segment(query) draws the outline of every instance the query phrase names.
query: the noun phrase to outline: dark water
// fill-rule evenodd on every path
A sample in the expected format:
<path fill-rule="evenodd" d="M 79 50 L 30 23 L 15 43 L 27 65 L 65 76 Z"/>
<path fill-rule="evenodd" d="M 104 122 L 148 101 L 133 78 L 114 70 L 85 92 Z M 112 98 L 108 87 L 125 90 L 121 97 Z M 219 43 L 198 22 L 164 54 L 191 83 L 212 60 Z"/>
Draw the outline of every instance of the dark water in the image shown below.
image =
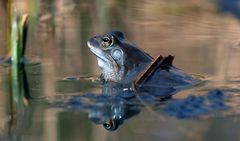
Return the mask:
<path fill-rule="evenodd" d="M 240 1 L 226 1 L 222 0 L 210 1 L 201 0 L 193 1 L 189 0 L 181 1 L 164 1 L 144 0 L 138 1 L 114 0 L 110 1 L 100 0 L 73 1 L 69 0 L 49 1 L 45 0 L 26 3 L 20 0 L 16 2 L 18 11 L 29 12 L 32 16 L 30 27 L 26 57 L 35 64 L 26 64 L 26 70 L 29 90 L 29 94 L 36 99 L 31 102 L 29 106 L 25 108 L 17 119 L 11 116 L 9 97 L 11 91 L 16 87 L 11 87 L 10 70 L 9 66 L 0 66 L 0 91 L 1 95 L 0 140 L 23 140 L 36 141 L 49 140 L 53 141 L 76 140 L 88 141 L 93 140 L 103 141 L 108 140 L 137 140 L 141 141 L 158 140 L 172 141 L 185 140 L 213 141 L 240 140 L 239 129 L 240 97 L 240 30 L 239 7 L 235 3 Z M 95 58 L 88 49 L 86 43 L 89 38 L 97 34 L 101 34 L 115 29 L 123 31 L 128 39 L 150 54 L 155 57 L 161 54 L 165 56 L 171 54 L 175 56 L 174 65 L 189 73 L 205 76 L 205 80 L 203 84 L 193 88 L 180 91 L 175 94 L 172 99 L 156 99 L 156 97 L 144 94 L 136 96 L 130 92 L 121 92 L 121 96 L 98 95 L 103 92 L 115 94 L 119 92 L 118 87 L 103 86 L 92 82 L 92 78 L 86 77 L 78 80 L 65 78 L 71 76 L 97 76 L 100 72 Z M 109 132 L 99 123 L 114 116 L 124 121 L 115 132 Z M 0 53 L 2 57 L 7 54 L 7 36 L 5 28 L 0 28 Z M 6 12 L 5 2 L 0 2 L 1 27 L 7 27 Z"/>

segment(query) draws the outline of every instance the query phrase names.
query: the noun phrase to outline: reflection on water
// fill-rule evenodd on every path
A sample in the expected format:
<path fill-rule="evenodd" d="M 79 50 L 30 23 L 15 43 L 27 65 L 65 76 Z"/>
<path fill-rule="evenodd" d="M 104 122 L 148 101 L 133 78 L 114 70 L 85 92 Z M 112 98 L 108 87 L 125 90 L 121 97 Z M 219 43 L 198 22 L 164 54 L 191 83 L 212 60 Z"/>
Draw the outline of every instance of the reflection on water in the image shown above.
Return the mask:
<path fill-rule="evenodd" d="M 112 131 L 118 130 L 118 127 L 124 123 L 124 121 L 138 114 L 145 108 L 152 109 L 153 112 L 160 113 L 171 116 L 181 119 L 196 118 L 202 118 L 219 117 L 233 115 L 233 114 L 238 116 L 239 112 L 232 112 L 232 108 L 233 109 L 237 108 L 237 106 L 232 105 L 238 97 L 235 94 L 240 92 L 240 89 L 233 89 L 229 88 L 220 90 L 202 90 L 201 95 L 203 96 L 199 96 L 191 94 L 185 98 L 177 99 L 172 99 L 173 91 L 174 87 L 165 85 L 156 90 L 156 87 L 148 87 L 148 91 L 135 91 L 128 89 L 123 85 L 117 83 L 109 82 L 102 85 L 102 92 L 99 94 L 90 93 L 86 93 L 79 95 L 60 95 L 57 97 L 46 97 L 46 99 L 52 107 L 57 107 L 62 108 L 68 110 L 80 112 L 88 112 L 88 116 L 94 123 L 103 125 L 105 129 Z M 81 84 L 81 83 L 72 81 L 72 83 L 76 83 Z M 180 91 L 179 89 L 174 91 Z"/>
<path fill-rule="evenodd" d="M 239 62 L 240 52 L 240 24 L 237 12 L 239 7 L 234 6 L 232 10 L 227 7 L 232 6 L 231 2 L 223 7 L 224 0 L 214 1 L 199 0 L 195 1 L 188 0 L 180 1 L 157 1 L 153 0 L 131 1 L 114 0 L 110 1 L 101 0 L 93 1 L 75 1 L 71 0 L 45 1 L 34 1 L 28 3 L 18 0 L 16 9 L 29 12 L 32 16 L 31 26 L 29 31 L 27 59 L 41 63 L 37 65 L 27 65 L 26 70 L 29 87 L 29 92 L 34 98 L 45 96 L 56 97 L 60 95 L 65 103 L 61 103 L 61 97 L 59 104 L 65 104 L 64 109 L 58 108 L 50 108 L 46 100 L 33 101 L 30 106 L 19 119 L 20 123 L 13 126 L 9 119 L 9 68 L 5 66 L 0 66 L 0 82 L 1 112 L 0 117 L 1 139 L 6 140 L 119 140 L 157 140 L 161 139 L 170 141 L 179 140 L 240 140 L 239 131 L 239 106 L 240 66 Z M 217 89 L 227 93 L 227 98 L 223 97 L 225 106 L 233 108 L 203 114 L 198 120 L 194 119 L 179 120 L 162 112 L 163 105 L 144 108 L 140 105 L 129 109 L 129 100 L 120 99 L 112 99 L 106 102 L 109 98 L 104 98 L 100 103 L 106 103 L 107 107 L 101 107 L 109 113 L 112 109 L 118 111 L 116 117 L 122 116 L 122 111 L 130 111 L 131 115 L 127 114 L 123 125 L 114 132 L 109 132 L 100 126 L 92 123 L 89 119 L 96 120 L 103 113 L 91 112 L 86 113 L 72 108 L 78 108 L 78 102 L 91 102 L 101 96 L 95 95 L 89 98 L 81 99 L 87 92 L 96 94 L 101 93 L 101 86 L 94 85 L 90 82 L 68 81 L 62 81 L 63 77 L 77 75 L 96 75 L 100 72 L 94 57 L 87 48 L 86 42 L 89 37 L 110 31 L 116 29 L 123 31 L 129 39 L 155 57 L 161 54 L 165 56 L 170 54 L 175 55 L 175 65 L 185 71 L 206 76 L 208 80 L 205 85 L 181 91 L 173 96 L 169 103 L 171 108 L 171 101 L 182 101 L 188 103 L 189 95 L 193 95 L 197 97 L 206 96 L 210 90 Z M 0 56 L 7 55 L 7 28 L 0 28 Z M 0 0 L 0 27 L 7 27 L 6 12 L 6 2 Z M 111 110 L 112 100 L 117 101 Z M 168 102 L 162 104 L 167 107 Z M 11 130 L 15 128 L 20 130 Z"/>
<path fill-rule="evenodd" d="M 117 83 L 109 82 L 101 86 L 102 90 L 101 94 L 87 93 L 80 95 L 70 96 L 48 97 L 47 99 L 53 107 L 59 107 L 75 111 L 84 111 L 88 112 L 88 116 L 94 123 L 98 124 L 102 124 L 108 130 L 113 131 L 117 129 L 125 120 L 139 113 L 144 106 L 148 106 L 159 105 L 168 99 L 170 99 L 173 92 L 168 90 L 171 86 L 168 88 L 162 88 L 157 91 L 163 95 L 158 94 L 153 96 L 151 88 L 149 88 L 150 93 L 144 92 L 135 92 L 130 89 L 128 89 L 123 85 Z M 72 83 L 76 83 L 81 84 L 81 83 L 72 81 Z"/>

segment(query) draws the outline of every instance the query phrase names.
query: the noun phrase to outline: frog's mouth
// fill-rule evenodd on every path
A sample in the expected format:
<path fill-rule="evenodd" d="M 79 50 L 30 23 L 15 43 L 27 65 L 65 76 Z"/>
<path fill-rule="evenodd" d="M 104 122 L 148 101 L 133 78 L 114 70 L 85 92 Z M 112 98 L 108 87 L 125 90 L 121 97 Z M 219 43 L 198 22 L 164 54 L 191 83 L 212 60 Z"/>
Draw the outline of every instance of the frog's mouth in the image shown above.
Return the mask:
<path fill-rule="evenodd" d="M 87 44 L 90 49 L 90 50 L 97 58 L 98 59 L 99 59 L 104 62 L 106 63 L 110 61 L 105 57 L 105 53 L 100 49 L 92 45 L 91 44 L 88 40 Z"/>
<path fill-rule="evenodd" d="M 87 44 L 91 51 L 96 57 L 97 58 L 99 67 L 102 69 L 110 71 L 114 71 L 112 70 L 116 71 L 117 68 L 118 70 L 118 66 L 114 59 L 109 55 L 107 54 L 102 50 L 100 48 L 96 47 L 93 45 L 88 41 Z"/>

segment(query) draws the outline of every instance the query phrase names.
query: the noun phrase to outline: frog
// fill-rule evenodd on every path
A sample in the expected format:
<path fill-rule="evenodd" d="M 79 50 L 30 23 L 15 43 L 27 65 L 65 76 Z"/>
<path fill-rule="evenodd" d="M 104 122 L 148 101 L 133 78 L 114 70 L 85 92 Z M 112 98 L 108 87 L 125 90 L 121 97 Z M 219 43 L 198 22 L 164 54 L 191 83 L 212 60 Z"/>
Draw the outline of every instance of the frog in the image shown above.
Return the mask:
<path fill-rule="evenodd" d="M 200 80 L 192 75 L 184 72 L 176 67 L 172 64 L 174 56 L 170 55 L 166 57 L 160 56 L 155 59 L 149 54 L 130 41 L 126 38 L 123 32 L 119 31 L 113 31 L 92 37 L 86 42 L 90 50 L 96 57 L 99 66 L 101 71 L 100 79 L 104 82 L 114 82 L 122 84 L 133 84 L 134 88 L 141 88 L 142 90 L 146 90 L 153 87 L 159 88 L 160 87 L 171 87 L 171 88 L 183 86 L 192 86 L 198 84 Z"/>
<path fill-rule="evenodd" d="M 150 55 L 139 48 L 138 48 L 132 43 L 127 40 L 126 39 L 123 33 L 119 31 L 113 31 L 103 35 L 95 36 L 94 37 L 89 39 L 87 43 L 92 53 L 96 56 L 98 63 L 99 67 L 100 67 L 102 72 L 101 75 L 102 80 L 106 81 L 110 81 L 122 83 L 126 83 L 130 82 L 149 64 L 153 59 Z"/>

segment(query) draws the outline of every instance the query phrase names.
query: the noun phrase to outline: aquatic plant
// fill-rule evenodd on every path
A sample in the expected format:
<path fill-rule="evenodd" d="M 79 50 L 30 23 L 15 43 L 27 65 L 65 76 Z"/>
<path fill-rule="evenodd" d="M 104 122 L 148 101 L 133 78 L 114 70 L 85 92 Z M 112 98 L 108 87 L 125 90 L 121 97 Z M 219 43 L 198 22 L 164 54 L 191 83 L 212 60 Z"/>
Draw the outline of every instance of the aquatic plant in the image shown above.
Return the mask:
<path fill-rule="evenodd" d="M 27 35 L 28 23 L 28 19 L 29 19 L 27 14 L 19 14 L 13 7 L 13 2 L 9 0 L 8 11 L 9 28 L 8 37 L 8 44 L 10 55 L 10 89 L 11 93 L 10 98 L 10 111 L 12 116 L 16 115 L 19 111 L 21 112 L 23 108 L 28 104 L 27 99 L 29 98 L 28 93 L 26 88 L 27 88 L 25 67 L 24 56 L 25 52 Z"/>

